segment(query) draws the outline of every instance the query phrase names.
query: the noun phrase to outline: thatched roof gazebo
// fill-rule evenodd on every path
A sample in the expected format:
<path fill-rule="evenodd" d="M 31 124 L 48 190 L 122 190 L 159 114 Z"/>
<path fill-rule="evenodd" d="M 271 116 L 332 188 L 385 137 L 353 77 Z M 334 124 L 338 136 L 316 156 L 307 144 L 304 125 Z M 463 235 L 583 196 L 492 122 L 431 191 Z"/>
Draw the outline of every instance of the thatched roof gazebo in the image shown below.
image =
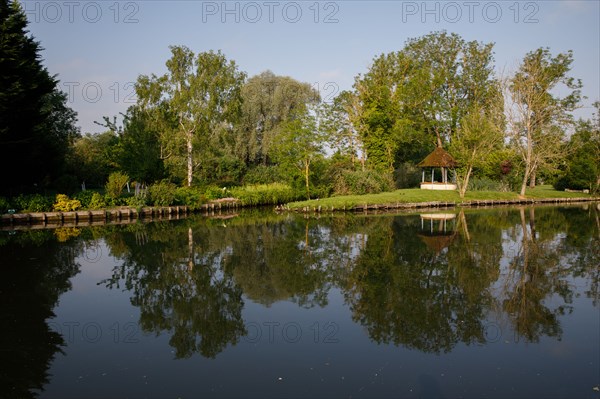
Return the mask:
<path fill-rule="evenodd" d="M 457 214 L 445 213 L 429 213 L 420 215 L 421 221 L 421 231 L 418 235 L 428 248 L 437 254 L 441 253 L 443 249 L 449 246 L 455 238 L 456 234 L 456 225 L 454 222 Z M 447 222 L 451 220 L 453 221 L 452 228 L 447 228 Z M 428 221 L 429 228 L 427 230 L 426 222 Z"/>
<path fill-rule="evenodd" d="M 416 166 L 423 168 L 422 176 L 421 189 L 438 190 L 456 190 L 457 186 L 454 184 L 448 182 L 447 169 L 456 167 L 458 164 L 452 156 L 441 147 L 435 147 L 437 148 Z M 431 180 L 426 182 L 425 178 L 425 168 L 431 168 Z M 440 181 L 436 183 L 435 176 L 435 168 L 440 168 L 441 172 Z"/>

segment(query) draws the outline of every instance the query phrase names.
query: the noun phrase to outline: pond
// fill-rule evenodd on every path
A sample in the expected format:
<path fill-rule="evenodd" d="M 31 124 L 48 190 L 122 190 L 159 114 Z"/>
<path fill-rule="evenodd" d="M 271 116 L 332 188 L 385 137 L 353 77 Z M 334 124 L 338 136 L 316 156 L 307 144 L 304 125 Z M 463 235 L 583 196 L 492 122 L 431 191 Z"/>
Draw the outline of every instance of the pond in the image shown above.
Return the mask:
<path fill-rule="evenodd" d="M 197 397 L 579 397 L 600 398 L 600 203 L 560 207 L 520 207 L 404 214 L 306 216 L 253 211 L 213 218 L 197 216 L 182 220 L 114 226 L 0 232 L 0 305 L 2 309 L 0 397 L 59 398 L 114 397 L 182 398 Z"/>

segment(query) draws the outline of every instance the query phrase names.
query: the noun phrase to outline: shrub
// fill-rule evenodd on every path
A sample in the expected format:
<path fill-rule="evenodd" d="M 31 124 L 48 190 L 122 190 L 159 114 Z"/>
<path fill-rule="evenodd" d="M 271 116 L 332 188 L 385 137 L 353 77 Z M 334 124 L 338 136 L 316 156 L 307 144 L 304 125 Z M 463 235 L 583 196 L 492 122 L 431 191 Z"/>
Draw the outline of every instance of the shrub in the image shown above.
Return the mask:
<path fill-rule="evenodd" d="M 473 177 L 469 180 L 468 187 L 468 191 L 508 191 L 506 184 L 502 184 L 502 182 L 496 181 L 491 179 L 487 177 Z"/>
<path fill-rule="evenodd" d="M 268 184 L 283 181 L 279 168 L 276 166 L 272 166 L 258 165 L 247 172 L 243 179 L 245 184 L 249 185 L 264 184 Z"/>
<path fill-rule="evenodd" d="M 155 206 L 168 206 L 174 203 L 176 187 L 175 184 L 165 180 L 158 182 L 151 185 L 148 188 L 149 203 Z"/>
<path fill-rule="evenodd" d="M 90 202 L 95 192 L 92 190 L 87 190 L 85 191 L 81 191 L 77 193 L 74 195 L 74 199 L 75 199 L 79 200 L 83 209 L 87 209 L 89 208 Z"/>
<path fill-rule="evenodd" d="M 360 171 L 346 170 L 341 173 L 337 178 L 334 187 L 335 194 L 340 195 L 353 195 L 374 194 L 386 191 L 391 191 L 393 187 L 393 183 L 389 174 L 370 170 Z"/>
<path fill-rule="evenodd" d="M 273 184 L 257 185 L 252 185 L 243 187 L 233 188 L 231 194 L 245 206 L 273 205 L 281 204 L 293 201 L 297 198 L 293 190 L 289 185 L 280 183 L 271 183 Z"/>
<path fill-rule="evenodd" d="M 206 198 L 210 200 L 225 198 L 229 197 L 233 194 L 225 187 L 220 187 L 213 185 L 206 187 L 205 194 Z"/>
<path fill-rule="evenodd" d="M 395 187 L 399 189 L 410 188 L 415 188 L 419 187 L 421 181 L 422 175 L 422 170 L 419 168 L 409 163 L 403 163 L 394 171 Z"/>
<path fill-rule="evenodd" d="M 191 210 L 195 210 L 199 209 L 204 201 L 205 203 L 205 198 L 200 189 L 193 187 L 180 187 L 175 190 L 175 203 L 179 205 L 183 205 L 188 206 Z"/>
<path fill-rule="evenodd" d="M 105 186 L 107 196 L 113 199 L 116 199 L 120 197 L 124 188 L 129 180 L 128 175 L 120 172 L 114 172 L 109 175 L 108 180 Z"/>
<path fill-rule="evenodd" d="M 32 195 L 20 195 L 13 200 L 13 204 L 17 211 L 24 212 L 47 212 L 52 210 L 53 204 L 53 199 L 39 194 L 34 194 Z"/>
<path fill-rule="evenodd" d="M 146 195 L 138 195 L 134 196 L 133 196 L 125 198 L 126 205 L 134 208 L 139 209 L 147 205 Z"/>
<path fill-rule="evenodd" d="M 58 194 L 56 197 L 56 201 L 53 206 L 54 211 L 64 212 L 75 211 L 81 208 L 81 204 L 79 200 L 75 199 L 70 199 L 67 195 L 63 194 Z"/>
<path fill-rule="evenodd" d="M 6 213 L 10 208 L 10 204 L 6 198 L 0 197 L 0 214 Z"/>
<path fill-rule="evenodd" d="M 103 196 L 97 192 L 93 192 L 92 196 L 88 204 L 87 209 L 94 210 L 101 209 L 107 206 L 107 205 Z"/>

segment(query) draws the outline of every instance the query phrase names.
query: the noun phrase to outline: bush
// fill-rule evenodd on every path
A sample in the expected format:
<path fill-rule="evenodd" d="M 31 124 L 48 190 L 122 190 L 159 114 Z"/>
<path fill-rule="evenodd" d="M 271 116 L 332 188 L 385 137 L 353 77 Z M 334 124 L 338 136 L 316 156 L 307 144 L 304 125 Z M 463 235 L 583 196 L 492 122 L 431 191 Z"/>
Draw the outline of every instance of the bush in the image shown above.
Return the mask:
<path fill-rule="evenodd" d="M 81 204 L 79 200 L 75 199 L 70 199 L 67 195 L 63 194 L 58 194 L 56 197 L 56 201 L 53 206 L 54 211 L 65 212 L 75 211 L 81 208 Z"/>
<path fill-rule="evenodd" d="M 0 214 L 6 213 L 10 208 L 10 204 L 8 200 L 2 197 L 0 197 Z"/>
<path fill-rule="evenodd" d="M 394 173 L 395 181 L 395 187 L 399 189 L 410 188 L 419 188 L 422 177 L 422 170 L 414 165 L 407 163 L 403 163 L 396 169 Z"/>
<path fill-rule="evenodd" d="M 175 190 L 175 203 L 179 205 L 183 205 L 188 206 L 191 210 L 195 210 L 200 209 L 201 205 L 205 202 L 205 198 L 200 189 L 193 187 L 180 187 Z"/>
<path fill-rule="evenodd" d="M 267 184 L 279 182 L 284 181 L 277 166 L 272 166 L 258 165 L 248 171 L 244 177 L 244 183 L 248 185 Z"/>
<path fill-rule="evenodd" d="M 124 188 L 129 180 L 128 175 L 120 172 L 114 172 L 109 175 L 108 180 L 105 186 L 107 196 L 113 199 L 116 199 L 120 197 Z"/>
<path fill-rule="evenodd" d="M 147 205 L 146 195 L 135 195 L 137 196 L 133 196 L 125 198 L 126 205 L 134 208 L 139 209 Z"/>
<path fill-rule="evenodd" d="M 52 211 L 53 205 L 53 199 L 39 194 L 34 194 L 32 195 L 20 195 L 13 200 L 13 204 L 17 211 L 22 212 L 47 212 Z"/>
<path fill-rule="evenodd" d="M 336 180 L 334 187 L 335 194 L 340 195 L 353 195 L 374 194 L 386 191 L 391 191 L 393 188 L 393 183 L 389 174 L 371 170 L 359 171 L 347 170 L 341 173 Z"/>
<path fill-rule="evenodd" d="M 468 191 L 508 191 L 506 185 L 498 181 L 493 180 L 487 177 L 473 177 L 469 180 L 468 187 Z"/>
<path fill-rule="evenodd" d="M 210 200 L 225 198 L 229 197 L 233 194 L 225 187 L 220 187 L 213 185 L 206 187 L 205 194 L 206 198 Z"/>
<path fill-rule="evenodd" d="M 254 185 L 236 188 L 233 188 L 231 194 L 245 206 L 272 205 L 277 205 L 293 201 L 297 199 L 292 188 L 289 185 L 280 183 L 271 183 L 273 184 L 259 185 Z"/>
<path fill-rule="evenodd" d="M 148 188 L 149 203 L 155 206 L 168 206 L 173 204 L 175 199 L 175 194 L 176 188 L 175 184 L 165 180 L 158 182 L 151 185 Z"/>
<path fill-rule="evenodd" d="M 93 193 L 87 207 L 87 209 L 94 210 L 105 208 L 107 205 L 103 196 L 97 192 L 93 192 Z"/>
<path fill-rule="evenodd" d="M 90 202 L 95 192 L 92 190 L 87 190 L 85 191 L 81 191 L 77 193 L 74 195 L 74 199 L 75 199 L 79 200 L 83 209 L 87 209 L 89 208 Z"/>

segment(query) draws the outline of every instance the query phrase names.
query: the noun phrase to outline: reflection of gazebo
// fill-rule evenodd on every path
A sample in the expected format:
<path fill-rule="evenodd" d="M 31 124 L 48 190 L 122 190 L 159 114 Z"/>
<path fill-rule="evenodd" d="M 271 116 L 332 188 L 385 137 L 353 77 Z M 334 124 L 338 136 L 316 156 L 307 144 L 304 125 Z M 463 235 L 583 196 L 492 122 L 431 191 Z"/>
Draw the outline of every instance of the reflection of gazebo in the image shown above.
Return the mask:
<path fill-rule="evenodd" d="M 431 214 L 421 214 L 421 233 L 417 235 L 424 242 L 426 246 L 437 254 L 450 245 L 456 236 L 456 226 L 454 222 L 456 215 L 454 214 L 433 213 Z M 447 220 L 453 220 L 452 226 L 447 226 Z"/>
<path fill-rule="evenodd" d="M 454 184 L 448 182 L 447 173 L 447 169 L 456 167 L 457 163 L 452 156 L 441 147 L 436 147 L 436 149 L 432 152 L 422 161 L 417 166 L 423 168 L 422 176 L 421 189 L 438 190 L 456 190 L 457 186 Z M 441 168 L 441 182 L 435 182 L 435 168 Z M 431 168 L 431 181 L 425 181 L 425 168 Z"/>

